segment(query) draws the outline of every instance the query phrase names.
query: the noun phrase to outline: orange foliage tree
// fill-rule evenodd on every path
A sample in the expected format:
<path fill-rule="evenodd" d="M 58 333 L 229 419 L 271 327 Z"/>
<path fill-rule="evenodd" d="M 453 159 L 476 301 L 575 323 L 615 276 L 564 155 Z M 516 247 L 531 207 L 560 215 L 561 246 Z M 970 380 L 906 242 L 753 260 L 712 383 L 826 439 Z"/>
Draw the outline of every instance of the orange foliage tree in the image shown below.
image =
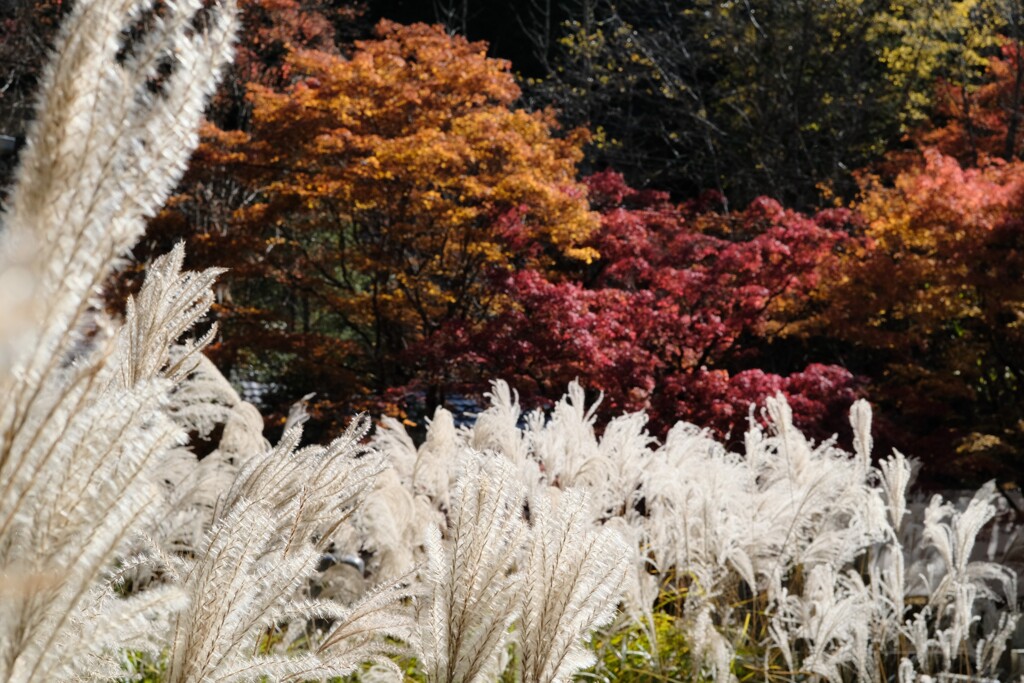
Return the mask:
<path fill-rule="evenodd" d="M 824 333 L 849 345 L 846 355 L 854 370 L 873 377 L 873 395 L 884 407 L 883 412 L 899 423 L 900 447 L 935 458 L 951 477 L 1013 476 L 1019 461 L 1014 454 L 1024 445 L 1024 433 L 1019 422 L 1024 410 L 1024 358 L 1019 354 L 1024 334 L 1024 163 L 993 160 L 974 168 L 964 168 L 957 160 L 934 149 L 927 149 L 888 182 L 876 176 L 861 176 L 862 194 L 857 207 L 867 225 L 860 248 L 847 253 L 841 277 L 824 291 Z"/>
<path fill-rule="evenodd" d="M 1001 48 L 999 54 L 990 58 L 984 83 L 975 89 L 944 82 L 939 84 L 936 100 L 937 107 L 933 125 L 917 132 L 915 136 L 920 146 L 932 146 L 968 165 L 974 165 L 988 158 L 1014 159 L 1024 153 L 1024 53 L 1019 43 L 1007 42 Z"/>
<path fill-rule="evenodd" d="M 559 136 L 552 115 L 514 109 L 519 92 L 506 62 L 486 57 L 485 45 L 446 35 L 442 28 L 382 22 L 375 40 L 359 41 L 348 60 L 323 51 L 299 50 L 288 55 L 282 67 L 289 80 L 284 88 L 250 83 L 251 123 L 247 131 L 227 131 L 208 126 L 187 193 L 179 196 L 163 222 L 168 231 L 190 233 L 197 259 L 222 262 L 227 255 L 233 268 L 220 310 L 227 329 L 219 357 L 229 368 L 241 355 L 246 364 L 277 363 L 270 369 L 292 387 L 315 386 L 325 398 L 351 405 L 373 406 L 393 387 L 422 387 L 429 407 L 441 401 L 448 381 L 443 368 L 428 369 L 410 350 L 455 321 L 471 322 L 492 313 L 501 303 L 486 281 L 497 272 L 517 266 L 547 268 L 591 258 L 594 252 L 583 245 L 598 222 L 576 177 L 582 133 Z M 242 180 L 229 210 L 207 211 L 201 193 L 228 174 Z"/>

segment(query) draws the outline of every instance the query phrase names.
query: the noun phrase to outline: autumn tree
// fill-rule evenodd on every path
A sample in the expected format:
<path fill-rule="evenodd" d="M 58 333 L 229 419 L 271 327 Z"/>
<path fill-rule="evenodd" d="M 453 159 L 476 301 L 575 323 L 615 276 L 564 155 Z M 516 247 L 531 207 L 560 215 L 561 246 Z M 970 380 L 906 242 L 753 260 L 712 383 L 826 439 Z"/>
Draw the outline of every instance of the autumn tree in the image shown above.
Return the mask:
<path fill-rule="evenodd" d="M 367 36 L 372 28 L 363 21 L 365 9 L 358 0 L 335 2 L 327 0 L 240 0 L 244 30 L 240 38 L 231 72 L 219 91 L 210 118 L 218 127 L 229 129 L 248 129 L 252 106 L 247 96 L 250 85 L 257 84 L 272 88 L 287 86 L 291 81 L 290 67 L 286 64 L 288 55 L 295 50 L 305 49 L 340 54 L 353 39 Z"/>
<path fill-rule="evenodd" d="M 296 49 L 316 49 L 339 55 L 353 35 L 368 35 L 370 30 L 363 17 L 364 7 L 356 0 L 238 0 L 241 28 L 235 42 L 234 57 L 209 104 L 202 130 L 207 130 L 206 140 L 219 131 L 249 130 L 251 124 L 251 103 L 248 98 L 249 83 L 256 83 L 272 87 L 284 87 L 292 79 L 284 57 Z M 234 212 L 254 201 L 253 190 L 237 176 L 215 162 L 209 154 L 209 145 L 198 149 L 191 164 L 191 170 L 164 212 L 153 220 L 145 235 L 133 249 L 133 258 L 107 283 L 105 301 L 113 312 L 120 311 L 128 295 L 136 292 L 142 283 L 147 262 L 168 251 L 179 241 L 192 239 L 193 234 L 223 230 Z M 237 261 L 229 251 L 221 262 Z M 222 295 L 228 290 L 221 284 Z"/>
<path fill-rule="evenodd" d="M 422 388 L 430 405 L 439 403 L 450 380 L 444 368 L 428 368 L 413 349 L 451 324 L 470 324 L 492 314 L 499 302 L 488 284 L 495 273 L 518 267 L 546 268 L 593 258 L 593 248 L 583 246 L 597 222 L 586 201 L 586 189 L 575 180 L 581 134 L 558 135 L 554 119 L 547 113 L 529 113 L 513 106 L 520 94 L 507 63 L 486 57 L 486 46 L 449 36 L 439 27 L 379 24 L 375 40 L 359 41 L 348 59 L 319 50 L 298 50 L 288 55 L 283 67 L 291 77 L 284 88 L 250 83 L 251 128 L 242 132 L 209 129 L 189 193 L 177 199 L 178 211 L 167 218 L 171 228 L 190 232 L 194 255 L 221 262 L 231 254 L 230 299 L 222 306 L 226 340 L 219 350 L 221 360 L 237 369 L 262 356 L 295 392 L 314 385 L 328 401 L 345 406 L 377 404 L 394 387 Z M 233 210 L 198 221 L 189 216 L 204 185 L 226 174 L 241 178 L 242 194 Z"/>
<path fill-rule="evenodd" d="M 1024 60 L 1020 42 L 1007 42 L 1001 46 L 1000 53 L 990 58 L 983 83 L 976 88 L 966 88 L 944 81 L 937 85 L 937 112 L 933 120 L 915 132 L 915 139 L 919 146 L 933 146 L 969 166 L 976 165 L 985 158 L 1001 158 L 1007 160 L 1019 158 L 1024 149 Z"/>
<path fill-rule="evenodd" d="M 891 181 L 877 176 L 862 176 L 862 195 L 856 207 L 866 223 L 862 241 L 844 256 L 843 275 L 824 288 L 821 324 L 828 335 L 847 344 L 845 356 L 852 368 L 871 375 L 870 393 L 899 426 L 902 438 L 896 444 L 934 459 L 936 474 L 957 479 L 985 479 L 995 475 L 1015 478 L 1024 437 L 1019 421 L 1024 404 L 1024 367 L 1016 350 L 1024 343 L 1021 323 L 1024 313 L 1024 164 L 993 160 L 971 169 L 934 149 L 926 149 Z"/>
<path fill-rule="evenodd" d="M 724 213 L 717 195 L 677 207 L 664 193 L 630 189 L 619 174 L 603 173 L 587 179 L 593 201 L 601 213 L 601 226 L 588 243 L 601 255 L 595 262 L 554 276 L 529 267 L 508 275 L 496 284 L 510 301 L 500 313 L 477 330 L 449 329 L 437 348 L 423 350 L 423 355 L 460 369 L 465 377 L 505 377 L 534 403 L 557 399 L 566 383 L 578 378 L 585 387 L 605 393 L 604 409 L 609 416 L 624 411 L 646 410 L 657 433 L 681 419 L 714 428 L 719 434 L 742 434 L 751 405 L 779 392 L 787 395 L 801 423 L 821 435 L 830 434 L 837 416 L 845 412 L 857 389 L 852 375 L 840 367 L 811 362 L 803 355 L 768 350 L 786 321 L 804 315 L 801 298 L 816 285 L 823 266 L 846 240 L 847 211 L 830 211 L 811 217 L 782 209 L 777 202 L 763 197 L 742 212 Z"/>

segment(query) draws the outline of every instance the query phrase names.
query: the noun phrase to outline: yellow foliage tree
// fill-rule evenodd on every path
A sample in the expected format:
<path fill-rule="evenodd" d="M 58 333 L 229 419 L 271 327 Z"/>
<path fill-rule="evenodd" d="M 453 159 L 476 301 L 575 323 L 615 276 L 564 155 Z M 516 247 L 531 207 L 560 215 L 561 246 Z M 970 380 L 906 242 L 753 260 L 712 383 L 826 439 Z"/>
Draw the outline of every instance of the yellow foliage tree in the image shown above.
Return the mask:
<path fill-rule="evenodd" d="M 904 93 L 906 98 L 901 114 L 905 124 L 918 123 L 927 118 L 932 103 L 933 87 L 937 78 L 944 78 L 963 88 L 975 87 L 988 64 L 988 59 L 1000 44 L 1000 31 L 1007 22 L 1004 10 L 1007 3 L 1002 0 L 906 0 L 892 3 L 887 10 L 876 15 L 867 39 L 879 43 L 879 57 L 886 67 L 888 78 L 898 92 Z"/>

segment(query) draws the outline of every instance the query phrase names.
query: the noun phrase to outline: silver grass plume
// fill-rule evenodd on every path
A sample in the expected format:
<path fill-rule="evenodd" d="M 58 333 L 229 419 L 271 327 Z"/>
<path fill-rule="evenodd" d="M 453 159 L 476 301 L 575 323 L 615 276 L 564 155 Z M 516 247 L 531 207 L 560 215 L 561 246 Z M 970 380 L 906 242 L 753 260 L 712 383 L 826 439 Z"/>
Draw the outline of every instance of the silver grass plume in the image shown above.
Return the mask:
<path fill-rule="evenodd" d="M 520 415 L 517 399 L 504 381 L 493 383 L 492 405 L 469 431 L 454 429 L 450 413 L 440 408 L 429 425 L 426 442 L 417 450 L 398 422 L 385 420 L 373 442 L 392 462 L 398 482 L 414 497 L 412 516 L 426 530 L 427 571 L 423 575 L 425 602 L 419 606 L 420 650 L 430 680 L 487 680 L 506 665 L 504 643 L 515 642 L 520 679 L 534 681 L 565 680 L 591 660 L 582 644 L 592 630 L 610 618 L 622 596 L 626 573 L 631 584 L 638 580 L 631 564 L 636 551 L 624 545 L 622 534 L 633 530 L 615 522 L 602 529 L 598 518 L 632 509 L 641 476 L 616 482 L 616 459 L 640 472 L 640 456 L 649 441 L 637 416 L 617 420 L 605 431 L 611 435 L 603 445 L 597 439 L 579 387 L 554 410 L 557 418 L 546 424 L 533 415 L 525 431 L 517 425 Z M 399 520 L 408 517 L 408 502 L 393 494 L 375 500 L 376 492 L 367 499 L 371 508 L 378 504 Z M 555 460 L 586 477 L 587 486 L 563 492 Z M 489 592 L 472 588 L 478 576 L 488 576 Z M 492 595 L 507 599 L 496 611 L 484 598 Z M 370 544 L 385 553 L 379 528 Z M 576 444 L 571 454 L 563 446 L 568 440 Z"/>
<path fill-rule="evenodd" d="M 160 496 L 154 472 L 166 452 L 182 442 L 185 433 L 164 412 L 183 369 L 205 340 L 195 343 L 175 362 L 170 347 L 206 310 L 213 273 L 182 274 L 180 251 L 155 264 L 136 306 L 130 306 L 123 326 L 105 319 L 93 305 L 98 288 L 179 179 L 196 141 L 195 130 L 205 101 L 229 57 L 235 22 L 234 4 L 171 0 L 160 4 L 159 21 L 140 21 L 156 11 L 154 2 L 77 1 L 57 40 L 57 48 L 42 77 L 37 120 L 30 128 L 0 232 L 0 277 L 14 297 L 0 326 L 0 508 L 0 680 L 43 681 L 109 677 L 118 673 L 118 649 L 159 650 L 169 615 L 182 608 L 187 599 L 178 588 L 164 586 L 127 598 L 117 596 L 115 562 L 132 563 L 125 555 L 131 542 L 150 525 Z"/>
<path fill-rule="evenodd" d="M 192 555 L 200 545 L 204 533 L 212 527 L 218 500 L 232 486 L 241 464 L 269 449 L 271 445 L 263 437 L 263 418 L 253 405 L 244 402 L 212 363 L 203 354 L 195 354 L 186 379 L 174 388 L 166 412 L 177 425 L 208 440 L 217 426 L 223 427 L 215 449 L 199 461 L 189 446 L 176 447 L 165 454 L 160 470 L 161 488 L 164 496 L 162 513 L 138 550 L 143 554 Z M 155 565 L 139 564 L 131 578 L 134 586 L 144 586 L 159 575 L 162 567 L 172 564 L 166 557 L 160 557 Z M 174 358 L 182 357 L 188 350 L 175 347 Z"/>
<path fill-rule="evenodd" d="M 171 358 L 170 342 L 205 312 L 213 273 L 180 273 L 181 259 L 177 252 L 155 262 L 139 296 L 177 302 L 176 306 L 150 310 L 131 306 L 119 331 L 106 322 L 94 342 L 67 364 L 57 364 L 38 387 L 21 422 L 9 423 L 3 437 L 4 494 L 0 501 L 0 569 L 6 582 L 22 580 L 21 590 L 0 602 L 0 670 L 5 680 L 22 681 L 105 676 L 116 670 L 115 653 L 119 647 L 159 650 L 159 628 L 169 614 L 184 606 L 185 598 L 177 588 L 164 587 L 126 599 L 114 598 L 114 561 L 124 561 L 131 542 L 150 527 L 161 499 L 156 474 L 165 454 L 184 440 L 185 434 L 165 413 L 173 388 L 180 377 Z"/>
<path fill-rule="evenodd" d="M 394 607 L 404 594 L 399 583 L 380 588 L 347 609 L 332 602 L 302 595 L 330 538 L 348 518 L 384 467 L 380 454 L 359 445 L 369 425 L 358 419 L 343 436 L 325 447 L 299 447 L 301 427 L 290 428 L 277 446 L 252 457 L 241 466 L 229 488 L 218 499 L 212 526 L 193 553 L 196 559 L 180 561 L 181 584 L 191 599 L 190 606 L 175 617 L 166 682 L 173 683 L 252 680 L 264 676 L 277 680 L 304 680 L 348 675 L 364 662 L 375 660 L 384 665 L 385 637 L 408 639 L 412 632 L 407 617 Z M 307 624 L 312 619 L 328 620 L 332 625 L 324 632 L 308 633 Z M 308 640 L 308 651 L 294 657 L 285 651 L 298 639 Z"/>
<path fill-rule="evenodd" d="M 595 629 L 605 625 L 613 618 L 631 555 L 621 535 L 610 528 L 595 528 L 589 518 L 587 495 L 582 489 L 569 489 L 554 506 L 550 494 L 531 499 L 532 537 L 524 568 L 524 602 L 518 628 L 519 661 L 523 683 L 553 683 L 571 680 L 574 674 L 592 665 L 596 660 L 594 653 L 585 646 L 584 640 Z"/>
<path fill-rule="evenodd" d="M 6 214 L 0 254 L 0 272 L 17 272 L 33 283 L 29 294 L 36 303 L 31 323 L 18 338 L 20 352 L 10 356 L 17 383 L 3 394 L 15 397 L 13 411 L 22 416 L 37 393 L 31 389 L 54 371 L 54 362 L 66 357 L 87 319 L 90 300 L 117 261 L 143 232 L 146 219 L 156 213 L 181 176 L 197 140 L 196 132 L 206 98 L 211 94 L 231 54 L 236 12 L 230 0 L 207 7 L 199 0 L 170 0 L 160 3 L 161 13 L 146 30 L 133 36 L 133 25 L 156 10 L 156 2 L 144 0 L 86 0 L 77 3 L 62 27 L 55 52 L 43 74 L 36 120 L 29 128 Z"/>
<path fill-rule="evenodd" d="M 525 491 L 514 478 L 514 472 L 508 462 L 501 458 L 470 457 L 452 495 L 451 515 L 445 537 L 437 527 L 428 527 L 426 544 L 428 563 L 423 581 L 426 594 L 418 608 L 419 646 L 424 670 L 432 683 L 483 683 L 491 681 L 505 668 L 501 659 L 511 638 L 510 628 L 520 614 L 522 582 L 515 570 L 515 563 L 526 541 L 526 526 L 521 514 Z"/>

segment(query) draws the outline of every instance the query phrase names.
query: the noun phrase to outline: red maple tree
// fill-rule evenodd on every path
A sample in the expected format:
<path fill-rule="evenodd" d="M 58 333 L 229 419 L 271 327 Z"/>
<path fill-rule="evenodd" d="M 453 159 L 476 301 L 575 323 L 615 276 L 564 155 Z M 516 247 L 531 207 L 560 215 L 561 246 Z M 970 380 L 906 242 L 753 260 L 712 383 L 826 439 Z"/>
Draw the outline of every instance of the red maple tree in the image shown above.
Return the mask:
<path fill-rule="evenodd" d="M 495 282 L 507 299 L 502 311 L 477 330 L 451 326 L 414 350 L 419 356 L 462 365 L 464 378 L 504 377 L 536 403 L 558 397 L 573 378 L 605 395 L 605 412 L 647 410 L 654 431 L 662 433 L 679 418 L 714 428 L 719 434 L 741 433 L 752 404 L 778 392 L 787 395 L 802 426 L 828 431 L 831 417 L 843 412 L 856 393 L 853 375 L 838 366 L 807 362 L 783 374 L 756 369 L 768 360 L 764 351 L 791 318 L 798 316 L 807 294 L 816 287 L 823 265 L 848 238 L 842 228 L 853 218 L 848 212 L 832 210 L 811 217 L 782 209 L 778 203 L 762 197 L 743 212 L 721 213 L 714 195 L 681 206 L 671 203 L 665 193 L 631 190 L 618 174 L 606 172 L 587 179 L 593 205 L 601 211 L 601 227 L 589 243 L 602 256 L 589 266 L 549 274 L 530 268 L 496 274 Z M 515 235 L 514 217 L 507 231 Z"/>

